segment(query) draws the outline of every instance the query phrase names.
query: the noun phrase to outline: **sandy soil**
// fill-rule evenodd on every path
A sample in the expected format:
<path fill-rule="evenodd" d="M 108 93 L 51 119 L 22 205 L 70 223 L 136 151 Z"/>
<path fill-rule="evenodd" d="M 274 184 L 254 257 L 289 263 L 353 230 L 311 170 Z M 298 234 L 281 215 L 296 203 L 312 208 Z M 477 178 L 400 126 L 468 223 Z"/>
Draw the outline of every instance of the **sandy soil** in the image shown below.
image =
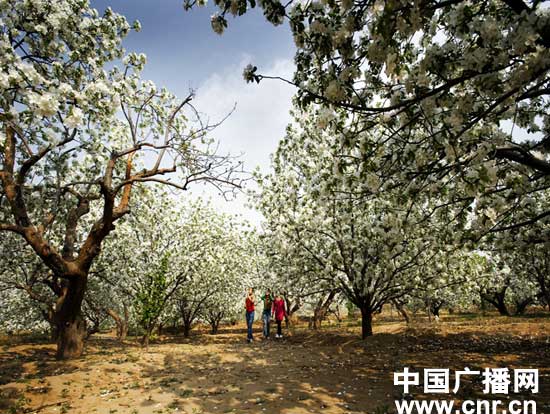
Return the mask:
<path fill-rule="evenodd" d="M 101 335 L 90 340 L 84 357 L 76 361 L 60 362 L 54 360 L 54 346 L 46 343 L 31 343 L 28 338 L 5 338 L 0 344 L 0 413 L 15 413 L 207 413 L 330 414 L 395 412 L 394 400 L 402 397 L 402 387 L 393 387 L 393 373 L 406 367 L 420 371 L 424 368 L 477 369 L 486 367 L 539 368 L 540 393 L 534 397 L 525 395 L 509 397 L 536 399 L 539 413 L 550 413 L 550 318 L 447 317 L 438 324 L 416 324 L 408 328 L 401 322 L 377 322 L 374 336 L 365 341 L 360 341 L 358 326 L 327 327 L 315 333 L 301 326 L 283 340 L 260 341 L 247 344 L 242 326 L 223 329 L 219 335 L 196 334 L 189 339 L 165 337 L 145 350 L 130 340 L 121 346 L 109 335 Z M 445 399 L 486 398 L 479 383 L 464 381 L 459 394 Z M 428 398 L 421 388 L 414 388 L 414 398 Z"/>

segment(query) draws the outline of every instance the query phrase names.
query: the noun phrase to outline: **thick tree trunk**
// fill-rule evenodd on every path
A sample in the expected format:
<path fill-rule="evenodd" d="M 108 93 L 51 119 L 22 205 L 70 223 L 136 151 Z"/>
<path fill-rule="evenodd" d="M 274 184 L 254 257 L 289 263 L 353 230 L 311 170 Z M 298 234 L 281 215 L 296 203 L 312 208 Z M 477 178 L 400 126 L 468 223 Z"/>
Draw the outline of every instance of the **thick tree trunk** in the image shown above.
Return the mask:
<path fill-rule="evenodd" d="M 87 334 L 86 323 L 82 315 L 81 308 L 87 283 L 87 276 L 82 276 L 76 277 L 74 276 L 67 280 L 63 288 L 63 294 L 58 300 L 54 318 L 58 333 L 56 359 L 71 359 L 80 357 L 84 349 L 84 340 Z"/>
<path fill-rule="evenodd" d="M 515 304 L 515 313 L 513 313 L 517 316 L 519 316 L 524 314 L 528 306 L 532 303 L 532 300 L 533 299 L 529 298 L 522 301 L 516 301 Z"/>
<path fill-rule="evenodd" d="M 361 318 L 362 334 L 362 339 L 366 339 L 368 337 L 373 335 L 372 322 L 372 317 L 373 313 L 372 310 L 366 307 L 361 307 L 361 312 L 362 320 Z"/>
<path fill-rule="evenodd" d="M 19 158 L 15 131 L 13 127 L 6 125 L 5 142 L 2 149 L 3 155 L 2 170 L 0 176 L 3 196 L 9 204 L 15 223 L 7 229 L 19 233 L 33 249 L 47 267 L 55 274 L 54 278 L 63 280 L 62 286 L 54 313 L 54 320 L 58 333 L 56 355 L 58 359 L 68 359 L 80 357 L 84 348 L 84 339 L 86 335 L 86 323 L 82 313 L 82 303 L 87 285 L 87 278 L 90 267 L 100 251 L 102 241 L 114 228 L 114 222 L 129 212 L 128 205 L 132 187 L 131 181 L 123 187 L 120 202 L 116 206 L 117 193 L 112 186 L 112 175 L 117 160 L 122 157 L 112 154 L 101 182 L 101 191 L 104 203 L 102 217 L 95 221 L 75 258 L 75 245 L 77 238 L 77 229 L 80 219 L 90 211 L 90 199 L 82 195 L 77 195 L 78 203 L 67 212 L 63 248 L 61 252 L 54 249 L 44 237 L 43 225 L 35 226 L 27 209 L 24 186 L 29 183 L 28 172 L 55 147 L 50 146 L 27 158 Z M 126 179 L 132 178 L 132 161 L 135 151 L 127 154 Z M 60 145 L 68 144 L 75 137 L 68 137 Z M 151 169 L 152 175 L 157 172 Z"/>
<path fill-rule="evenodd" d="M 489 303 L 495 307 L 501 316 L 509 316 L 510 314 L 504 301 L 500 296 L 496 294 L 492 296 L 486 295 L 488 296 L 484 296 L 485 301 Z"/>
<path fill-rule="evenodd" d="M 505 301 L 505 297 L 506 289 L 504 290 L 493 294 L 489 294 L 483 295 L 483 299 L 494 306 L 498 311 L 500 315 L 505 316 L 510 316 L 510 313 L 506 305 Z"/>
<path fill-rule="evenodd" d="M 50 339 L 52 343 L 57 343 L 58 337 L 59 339 L 59 332 L 56 324 L 54 323 L 50 323 Z"/>
<path fill-rule="evenodd" d="M 192 322 L 187 320 L 184 320 L 183 323 L 183 334 L 185 338 L 188 338 L 192 329 Z"/>
<path fill-rule="evenodd" d="M 80 357 L 84 349 L 84 340 L 87 334 L 86 324 L 81 315 L 78 315 L 65 322 L 64 324 L 58 325 L 59 331 L 57 342 L 57 346 L 56 359 L 72 359 Z"/>
<path fill-rule="evenodd" d="M 211 321 L 210 326 L 211 324 L 211 334 L 213 334 L 213 335 L 218 333 L 219 325 L 220 322 L 218 321 Z"/>
<path fill-rule="evenodd" d="M 510 316 L 510 314 L 504 301 L 498 301 L 495 306 L 500 314 L 500 315 L 505 316 Z"/>
<path fill-rule="evenodd" d="M 510 316 L 510 312 L 508 310 L 506 305 L 503 301 L 499 301 L 496 306 L 497 309 L 501 316 Z"/>

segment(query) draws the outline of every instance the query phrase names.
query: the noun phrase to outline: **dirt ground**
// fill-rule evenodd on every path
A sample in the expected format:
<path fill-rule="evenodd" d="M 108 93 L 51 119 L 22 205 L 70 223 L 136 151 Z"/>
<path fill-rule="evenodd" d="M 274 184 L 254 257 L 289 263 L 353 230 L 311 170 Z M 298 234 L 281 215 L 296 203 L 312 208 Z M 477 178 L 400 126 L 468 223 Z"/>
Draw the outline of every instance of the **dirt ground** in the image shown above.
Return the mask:
<path fill-rule="evenodd" d="M 403 387 L 393 386 L 393 373 L 406 367 L 422 373 L 423 368 L 450 368 L 452 372 L 467 367 L 481 370 L 486 367 L 539 368 L 540 391 L 537 395 L 509 396 L 516 399 L 528 398 L 537 401 L 538 414 L 550 414 L 550 317 L 513 318 L 469 316 L 448 317 L 436 324 L 416 323 L 409 328 L 403 322 L 376 321 L 374 337 L 360 341 L 357 323 L 326 327 L 316 333 L 300 325 L 282 340 L 261 341 L 259 331 L 253 344 L 246 344 L 244 329 L 240 326 L 222 329 L 218 335 L 197 332 L 189 339 L 167 335 L 144 350 L 131 340 L 122 345 L 106 334 L 91 339 L 82 358 L 76 361 L 62 362 L 54 360 L 54 345 L 34 342 L 24 337 L 4 338 L 0 343 L 0 413 L 185 413 L 189 414 L 210 413 L 327 414 L 395 412 L 394 400 L 402 398 Z M 426 396 L 421 387 L 413 387 L 413 398 L 456 399 L 485 398 L 480 382 L 463 380 L 459 394 Z"/>

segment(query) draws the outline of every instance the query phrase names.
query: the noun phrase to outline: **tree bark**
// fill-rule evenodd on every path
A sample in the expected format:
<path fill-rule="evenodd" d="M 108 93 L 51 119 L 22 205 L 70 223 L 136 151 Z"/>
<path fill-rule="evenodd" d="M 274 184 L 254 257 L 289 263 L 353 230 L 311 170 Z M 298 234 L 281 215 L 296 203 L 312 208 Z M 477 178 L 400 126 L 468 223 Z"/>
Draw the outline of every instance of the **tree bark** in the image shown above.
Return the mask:
<path fill-rule="evenodd" d="M 183 323 L 183 331 L 184 337 L 188 338 L 192 329 L 193 323 L 196 319 L 199 314 L 201 309 L 204 302 L 210 295 L 205 295 L 201 300 L 193 302 L 186 299 L 187 298 L 182 298 L 178 301 L 178 305 L 180 313 Z"/>
<path fill-rule="evenodd" d="M 302 305 L 300 299 L 297 299 L 295 303 L 293 304 L 291 300 L 285 295 L 284 298 L 286 308 L 285 319 L 285 325 L 287 329 L 294 325 L 294 314 L 300 309 Z"/>
<path fill-rule="evenodd" d="M 84 340 L 87 334 L 86 325 L 85 321 L 80 314 L 65 323 L 59 333 L 57 344 L 57 348 L 56 359 L 74 359 L 80 357 L 84 349 Z"/>
<path fill-rule="evenodd" d="M 407 325 L 408 324 L 410 323 L 410 318 L 403 304 L 397 300 L 393 300 L 392 303 L 400 314 L 404 319 Z"/>
<path fill-rule="evenodd" d="M 58 299 L 54 318 L 58 333 L 56 359 L 71 359 L 80 357 L 84 349 L 84 341 L 87 335 L 86 322 L 81 312 L 81 308 L 87 284 L 87 275 L 82 275 L 77 277 L 73 277 L 65 281 L 62 296 Z"/>
<path fill-rule="evenodd" d="M 500 292 L 496 292 L 492 294 L 483 294 L 482 299 L 491 304 L 497 309 L 500 315 L 505 316 L 511 316 L 505 302 L 505 298 L 506 288 L 504 290 Z"/>
<path fill-rule="evenodd" d="M 515 301 L 515 310 L 514 315 L 516 316 L 520 316 L 524 314 L 528 306 L 533 302 L 532 298 L 528 298 L 522 301 Z"/>
<path fill-rule="evenodd" d="M 52 322 L 48 322 L 50 323 L 50 339 L 52 342 L 53 343 L 57 343 L 57 341 L 59 337 L 59 332 L 56 324 Z"/>
<path fill-rule="evenodd" d="M 220 324 L 225 315 L 225 311 L 218 311 L 212 310 L 207 314 L 207 319 L 211 327 L 211 331 L 210 333 L 214 335 L 218 333 L 219 327 Z"/>
<path fill-rule="evenodd" d="M 127 336 L 128 330 L 128 324 L 127 311 L 125 308 L 125 319 L 122 318 L 117 312 L 112 309 L 107 309 L 106 311 L 109 316 L 113 319 L 116 325 L 116 331 L 117 339 L 121 342 L 125 340 Z"/>
<path fill-rule="evenodd" d="M 366 339 L 368 337 L 373 335 L 372 322 L 372 317 L 373 313 L 371 309 L 367 307 L 361 307 L 361 312 L 362 320 L 361 318 L 362 334 L 362 339 Z"/>
<path fill-rule="evenodd" d="M 499 300 L 495 305 L 500 315 L 505 316 L 510 316 L 510 314 L 505 303 L 504 302 Z"/>
<path fill-rule="evenodd" d="M 183 334 L 185 338 L 188 338 L 192 329 L 192 322 L 190 321 L 184 320 L 183 325 Z"/>
<path fill-rule="evenodd" d="M 151 333 L 150 332 L 146 332 L 142 337 L 141 339 L 141 343 L 143 347 L 148 348 L 149 344 L 150 338 Z"/>
<path fill-rule="evenodd" d="M 337 290 L 333 290 L 328 293 L 327 297 L 321 296 L 315 307 L 312 322 L 312 327 L 316 330 L 320 328 L 323 320 L 325 319 L 329 309 L 337 293 Z"/>

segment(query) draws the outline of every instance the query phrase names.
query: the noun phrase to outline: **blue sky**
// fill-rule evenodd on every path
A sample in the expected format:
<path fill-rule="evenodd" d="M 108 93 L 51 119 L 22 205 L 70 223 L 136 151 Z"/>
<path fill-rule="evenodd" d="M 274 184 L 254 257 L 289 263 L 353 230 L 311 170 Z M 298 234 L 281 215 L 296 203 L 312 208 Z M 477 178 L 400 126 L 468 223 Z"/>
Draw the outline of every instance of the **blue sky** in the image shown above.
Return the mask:
<path fill-rule="evenodd" d="M 182 85 L 196 87 L 210 75 L 221 68 L 239 63 L 244 56 L 252 56 L 257 66 L 265 66 L 279 59 L 292 59 L 294 48 L 288 25 L 275 27 L 268 23 L 257 8 L 235 19 L 229 16 L 230 25 L 222 36 L 214 33 L 210 25 L 210 16 L 216 12 L 216 6 L 211 3 L 205 7 L 198 7 L 189 11 L 183 11 L 183 0 L 92 0 L 90 4 L 101 12 L 109 6 L 115 11 L 126 16 L 129 22 L 140 20 L 143 29 L 138 33 L 132 32 L 123 42 L 127 51 L 144 52 L 148 57 L 148 66 L 144 74 L 158 82 L 166 82 L 168 86 L 178 87 Z"/>
<path fill-rule="evenodd" d="M 210 16 L 217 10 L 213 4 L 186 12 L 183 8 L 183 0 L 91 0 L 91 5 L 101 12 L 109 6 L 116 12 L 124 14 L 129 22 L 139 20 L 143 29 L 139 32 L 133 32 L 122 42 L 127 51 L 141 52 L 147 54 L 147 64 L 143 74 L 145 78 L 153 80 L 157 85 L 166 87 L 180 97 L 185 97 L 192 88 L 196 93 L 195 106 L 214 122 L 221 119 L 236 105 L 236 111 L 212 134 L 219 142 L 223 153 L 244 154 L 242 158 L 248 171 L 258 167 L 267 172 L 269 168 L 270 154 L 274 151 L 290 120 L 289 112 L 294 88 L 279 81 L 265 81 L 260 84 L 246 84 L 242 77 L 244 66 L 249 63 L 257 65 L 260 73 L 291 78 L 294 70 L 293 57 L 295 49 L 288 25 L 275 27 L 268 23 L 259 10 L 252 10 L 243 16 L 235 18 L 229 17 L 229 27 L 221 36 L 213 32 L 210 25 Z M 218 197 L 214 191 L 200 186 L 192 189 L 193 197 L 211 198 L 213 203 L 222 211 L 240 214 L 257 225 L 262 217 L 246 206 L 246 197 L 241 195 L 236 201 L 229 203 Z"/>

